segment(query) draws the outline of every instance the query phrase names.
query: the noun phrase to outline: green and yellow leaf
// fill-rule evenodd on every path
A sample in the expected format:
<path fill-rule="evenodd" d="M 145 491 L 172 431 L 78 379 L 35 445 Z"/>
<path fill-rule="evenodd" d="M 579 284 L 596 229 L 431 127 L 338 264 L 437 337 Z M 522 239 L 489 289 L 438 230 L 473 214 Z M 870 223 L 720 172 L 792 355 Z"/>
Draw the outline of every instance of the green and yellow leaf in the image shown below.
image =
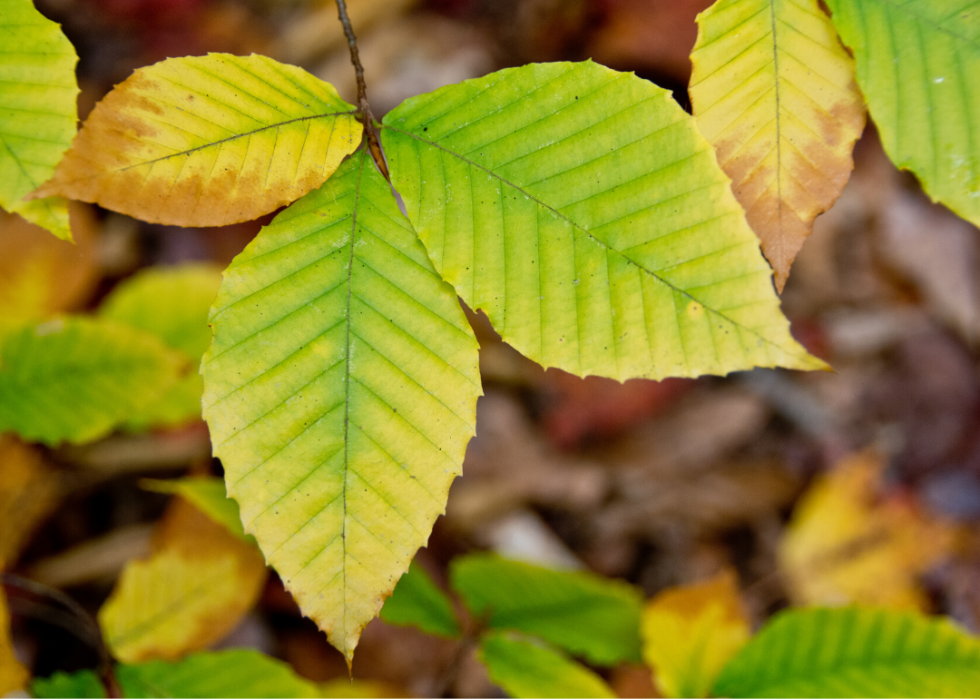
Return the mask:
<path fill-rule="evenodd" d="M 759 365 L 811 369 L 826 367 L 792 339 L 772 287 L 770 270 L 710 146 L 667 91 L 636 77 L 588 62 L 540 64 L 505 70 L 408 100 L 385 116 L 382 136 L 395 186 L 437 269 L 472 309 L 483 309 L 504 340 L 535 361 L 580 375 L 598 374 L 619 379 L 722 374 Z"/>
<path fill-rule="evenodd" d="M 980 109 L 980 85 L 976 77 L 980 72 L 980 2 L 972 0 L 826 0 L 843 42 L 853 51 L 857 67 L 857 78 L 887 155 L 899 168 L 913 171 L 929 195 L 975 225 L 980 225 L 980 128 L 976 119 Z"/>
<path fill-rule="evenodd" d="M 612 690 L 597 674 L 572 660 L 563 653 L 540 642 L 511 633 L 497 631 L 486 634 L 480 642 L 479 656 L 486 666 L 491 680 L 514 698 L 581 697 L 612 698 L 616 696 Z"/>
<path fill-rule="evenodd" d="M 639 628 L 642 600 L 639 590 L 623 582 L 610 580 L 585 572 L 552 570 L 487 554 L 473 554 L 454 560 L 450 569 L 451 584 L 471 612 L 492 629 L 511 629 L 538 636 L 563 649 L 599 665 L 612 665 L 625 661 L 639 661 L 641 657 Z"/>
<path fill-rule="evenodd" d="M 314 619 L 350 661 L 362 628 L 376 615 L 444 509 L 451 480 L 460 473 L 466 445 L 475 430 L 475 403 L 481 392 L 476 341 L 453 292 L 436 274 L 408 221 L 400 213 L 389 186 L 363 151 L 348 160 L 324 186 L 292 205 L 265 228 L 228 269 L 210 318 L 216 337 L 201 366 L 205 381 L 204 415 L 210 427 L 216 456 L 222 459 L 229 494 L 239 502 L 246 531 L 253 534 L 305 614 Z"/>
<path fill-rule="evenodd" d="M 333 87 L 300 69 L 257 54 L 242 58 L 223 53 L 200 57 L 172 58 L 138 70 L 97 105 L 49 182 L 37 192 L 42 196 L 57 194 L 95 203 L 148 221 L 187 226 L 215 226 L 254 219 L 292 201 L 321 185 L 359 144 L 362 128 L 349 104 L 340 99 Z"/>
<path fill-rule="evenodd" d="M 30 0 L 0 0 L 0 206 L 49 231 L 62 240 L 72 240 L 66 201 L 59 196 L 27 201 L 23 198 L 51 177 L 62 155 L 69 146 L 77 128 L 76 98 L 79 91 L 74 70 L 78 59 L 74 49 L 57 24 L 41 15 Z"/>
<path fill-rule="evenodd" d="M 929 618 L 912 613 L 858 608 L 793 610 L 781 613 L 744 647 L 720 674 L 711 694 L 721 697 L 972 697 L 980 695 L 980 640 L 965 634 L 946 619 Z"/>
<path fill-rule="evenodd" d="M 730 572 L 724 572 L 709 581 L 665 590 L 648 601 L 644 607 L 641 628 L 644 660 L 654 671 L 655 680 L 664 697 L 706 697 L 721 670 L 749 639 L 751 631 L 739 594 L 734 575 Z"/>
<path fill-rule="evenodd" d="M 698 16 L 698 39 L 691 57 L 693 70 L 689 91 L 698 127 L 715 148 L 720 166 L 733 179 L 733 194 L 746 211 L 748 223 L 760 238 L 763 252 L 773 266 L 777 290 L 782 291 L 793 260 L 811 231 L 815 217 L 830 207 L 839 196 L 853 168 L 852 149 L 865 124 L 865 104 L 855 81 L 854 61 L 842 47 L 829 17 L 819 8 L 816 0 L 719 0 Z"/>
<path fill-rule="evenodd" d="M 392 595 L 385 603 L 380 615 L 382 620 L 393 625 L 406 626 L 414 626 L 428 633 L 449 638 L 457 638 L 460 634 L 460 626 L 450 598 L 435 583 L 422 566 L 414 560 L 407 571 L 400 579 Z"/>
<path fill-rule="evenodd" d="M 23 326 L 5 333 L 0 341 L 0 432 L 13 431 L 28 441 L 39 441 L 51 445 L 66 441 L 77 443 L 94 440 L 108 433 L 133 413 L 149 405 L 169 391 L 188 367 L 180 354 L 167 348 L 153 336 L 108 320 L 77 317 L 67 317 Z"/>
<path fill-rule="evenodd" d="M 211 333 L 208 323 L 208 313 L 221 281 L 220 268 L 205 264 L 192 264 L 169 268 L 152 268 L 141 272 L 118 285 L 99 308 L 100 315 L 156 335 L 168 346 L 183 353 L 191 367 L 197 367 L 211 340 Z M 141 430 L 154 426 L 174 426 L 200 417 L 203 381 L 197 370 L 192 370 L 158 401 L 130 417 L 125 426 L 132 430 Z"/>
<path fill-rule="evenodd" d="M 206 648 L 232 631 L 256 602 L 266 579 L 266 567 L 259 551 L 191 505 L 179 500 L 173 503 L 155 535 L 155 551 L 149 559 L 132 561 L 125 568 L 114 590 L 99 612 L 98 618 L 107 644 L 115 657 L 124 662 L 136 662 L 153 659 L 174 660 L 194 651 Z"/>

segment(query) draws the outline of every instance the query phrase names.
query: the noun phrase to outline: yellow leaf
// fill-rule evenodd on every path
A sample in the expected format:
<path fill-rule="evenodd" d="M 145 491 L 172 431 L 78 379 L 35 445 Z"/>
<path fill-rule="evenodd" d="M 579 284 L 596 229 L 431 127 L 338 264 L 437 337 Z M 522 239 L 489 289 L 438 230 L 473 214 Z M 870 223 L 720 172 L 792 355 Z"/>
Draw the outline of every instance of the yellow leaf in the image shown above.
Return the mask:
<path fill-rule="evenodd" d="M 88 206 L 76 203 L 70 209 L 76 245 L 47 236 L 37 227 L 17 216 L 0 212 L 0 318 L 17 321 L 40 319 L 60 311 L 72 310 L 83 304 L 97 281 L 98 272 L 95 254 L 94 222 Z"/>
<path fill-rule="evenodd" d="M 654 671 L 657 684 L 666 697 L 706 697 L 719 672 L 749 638 L 750 628 L 739 596 L 735 575 L 728 570 L 703 583 L 667 589 L 648 601 L 643 611 L 641 626 L 644 659 Z"/>
<path fill-rule="evenodd" d="M 212 53 L 204 57 L 173 58 L 138 70 L 96 106 L 51 179 L 34 193 L 37 198 L 57 194 L 90 202 L 149 221 L 186 226 L 217 226 L 254 219 L 292 201 L 320 186 L 359 143 L 362 126 L 356 119 L 353 106 L 340 99 L 333 87 L 300 69 L 257 55 L 242 57 Z"/>
<path fill-rule="evenodd" d="M 796 603 L 813 605 L 864 604 L 904 609 L 927 609 L 927 602 L 917 583 L 916 577 L 949 554 L 955 533 L 949 526 L 929 518 L 906 499 L 895 497 L 879 498 L 883 460 L 872 452 L 863 452 L 846 458 L 831 472 L 817 479 L 798 504 L 780 546 L 780 563 L 786 577 L 791 597 Z"/>
<path fill-rule="evenodd" d="M 256 547 L 241 540 L 188 503 L 178 499 L 171 506 L 155 533 L 155 552 L 149 559 L 128 564 L 114 590 L 99 613 L 99 622 L 110 648 L 117 659 L 127 663 L 156 659 L 172 660 L 215 643 L 234 629 L 256 601 L 266 578 L 264 560 Z"/>
<path fill-rule="evenodd" d="M 47 517 L 59 500 L 60 488 L 54 475 L 37 450 L 10 436 L 0 437 L 0 533 L 0 571 L 14 562 L 36 527 Z M 43 236 L 43 240 L 56 240 L 48 236 Z"/>
<path fill-rule="evenodd" d="M 720 165 L 733 180 L 733 190 L 774 269 L 777 290 L 782 290 L 795 256 L 812 229 L 813 219 L 836 201 L 853 168 L 852 149 L 865 124 L 865 104 L 856 84 L 854 63 L 840 43 L 831 21 L 814 0 L 720 0 L 698 16 L 699 33 L 694 52 L 690 96 L 699 128 L 716 149 Z"/>
<path fill-rule="evenodd" d="M 24 690 L 30 674 L 13 653 L 12 640 L 10 634 L 10 621 L 5 597 L 2 586 L 0 586 L 0 696 L 5 696 L 17 690 Z"/>

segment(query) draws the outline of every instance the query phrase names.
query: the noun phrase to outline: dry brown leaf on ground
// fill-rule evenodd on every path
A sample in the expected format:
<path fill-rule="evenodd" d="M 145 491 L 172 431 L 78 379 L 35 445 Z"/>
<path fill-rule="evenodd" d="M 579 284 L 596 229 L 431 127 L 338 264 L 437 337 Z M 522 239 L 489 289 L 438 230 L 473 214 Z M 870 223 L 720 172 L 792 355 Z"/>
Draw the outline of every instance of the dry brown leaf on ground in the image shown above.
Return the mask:
<path fill-rule="evenodd" d="M 950 554 L 955 532 L 949 525 L 931 518 L 904 496 L 882 494 L 883 459 L 869 450 L 846 457 L 829 473 L 818 478 L 800 500 L 780 546 L 779 556 L 790 596 L 797 604 L 820 605 L 861 604 L 927 610 L 928 604 L 917 577 Z"/>
<path fill-rule="evenodd" d="M 20 662 L 13 652 L 13 646 L 10 631 L 10 619 L 5 596 L 1 585 L 0 587 L 0 696 L 6 696 L 11 693 L 25 688 L 30 676 L 27 670 Z"/>
<path fill-rule="evenodd" d="M 95 223 L 90 208 L 83 204 L 73 203 L 70 208 L 71 226 L 76 244 L 58 240 L 41 228 L 28 223 L 19 216 L 0 211 L 0 320 L 7 319 L 14 321 L 38 319 L 60 311 L 72 310 L 83 305 L 98 281 Z"/>
<path fill-rule="evenodd" d="M 116 658 L 124 662 L 137 662 L 153 659 L 175 659 L 192 651 L 206 648 L 226 636 L 255 604 L 265 582 L 267 571 L 261 554 L 255 545 L 243 541 L 194 507 L 178 498 L 171 505 L 154 535 L 155 551 L 149 559 L 133 561 L 127 566 L 111 595 L 99 613 L 99 622 L 111 650 Z"/>
<path fill-rule="evenodd" d="M 747 641 L 750 635 L 750 626 L 740 598 L 734 571 L 727 570 L 704 582 L 667 589 L 650 599 L 644 607 L 641 624 L 644 659 L 654 671 L 656 684 L 666 697 L 703 697 L 707 695 L 719 672 Z"/>
<path fill-rule="evenodd" d="M 60 499 L 61 485 L 55 473 L 44 460 L 39 451 L 10 436 L 2 436 L 0 440 L 0 571 L 14 562 L 36 527 L 52 512 Z M 46 235 L 50 240 L 55 240 L 52 236 Z"/>

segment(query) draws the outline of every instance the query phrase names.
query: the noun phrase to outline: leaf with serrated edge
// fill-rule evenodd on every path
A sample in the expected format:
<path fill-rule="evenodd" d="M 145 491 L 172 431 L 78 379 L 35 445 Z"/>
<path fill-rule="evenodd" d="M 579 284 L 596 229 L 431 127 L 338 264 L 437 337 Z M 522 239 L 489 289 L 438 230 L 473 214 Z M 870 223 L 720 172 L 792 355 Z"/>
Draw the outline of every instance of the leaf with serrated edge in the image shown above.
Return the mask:
<path fill-rule="evenodd" d="M 360 141 L 362 127 L 353 113 L 355 108 L 340 99 L 332 86 L 299 69 L 260 55 L 241 57 L 213 53 L 203 57 L 172 58 L 138 70 L 97 104 L 51 179 L 38 190 L 37 195 L 57 194 L 90 202 L 152 222 L 189 226 L 215 226 L 250 220 L 289 203 L 323 183 Z"/>
<path fill-rule="evenodd" d="M 733 180 L 733 192 L 746 211 L 748 223 L 760 238 L 763 252 L 773 266 L 777 290 L 782 291 L 793 260 L 812 230 L 813 220 L 836 201 L 853 170 L 852 150 L 865 124 L 864 101 L 855 81 L 853 60 L 845 51 L 829 18 L 818 6 L 816 0 L 720 0 L 698 16 L 698 39 L 691 57 L 693 70 L 689 92 L 698 127 L 717 150 L 719 164 Z"/>
<path fill-rule="evenodd" d="M 930 618 L 910 613 L 861 608 L 821 609 L 782 611 L 723 669 L 712 691 L 713 696 L 726 697 L 974 697 L 980 694 L 980 640 L 965 634 L 945 619 Z"/>
<path fill-rule="evenodd" d="M 475 431 L 475 403 L 481 393 L 476 340 L 451 289 L 438 278 L 408 221 L 400 213 L 388 185 L 362 151 L 343 164 L 325 186 L 292 205 L 267 226 L 228 269 L 210 318 L 216 337 L 201 366 L 205 379 L 204 415 L 210 427 L 216 456 L 222 458 L 229 494 L 240 503 L 245 530 L 252 534 L 303 610 L 325 630 L 331 643 L 351 659 L 363 626 L 377 614 L 445 506 L 449 486 L 461 467 L 466 445 Z"/>
<path fill-rule="evenodd" d="M 710 146 L 667 91 L 636 77 L 588 62 L 540 64 L 505 70 L 408 100 L 385 116 L 382 136 L 394 184 L 437 269 L 472 309 L 483 309 L 504 340 L 535 361 L 580 375 L 598 374 L 619 379 L 720 374 L 761 365 L 809 369 L 826 367 L 792 339 L 772 286 L 770 270 Z"/>
<path fill-rule="evenodd" d="M 62 197 L 50 197 L 25 202 L 24 197 L 51 177 L 60 159 L 69 146 L 77 128 L 76 98 L 79 91 L 75 75 L 77 56 L 73 47 L 55 22 L 47 19 L 36 10 L 31 0 L 0 0 L 0 206 L 48 230 L 58 238 L 72 240 L 67 203 Z"/>
<path fill-rule="evenodd" d="M 163 396 L 178 380 L 182 371 L 187 369 L 186 360 L 151 335 L 108 320 L 69 316 L 5 331 L 0 338 L 0 432 L 11 430 L 29 441 L 40 441 L 52 446 L 64 441 L 81 443 L 102 437 L 133 413 Z"/>
<path fill-rule="evenodd" d="M 827 0 L 835 27 L 855 56 L 858 83 L 865 96 L 886 153 L 899 168 L 913 171 L 929 195 L 975 225 L 980 225 L 980 129 L 976 115 L 980 112 L 980 6 L 978 0 Z"/>
<path fill-rule="evenodd" d="M 563 653 L 547 646 L 539 641 L 521 637 L 513 633 L 491 632 L 482 637 L 478 654 L 486 666 L 491 680 L 502 687 L 510 696 L 518 698 L 547 697 L 584 697 L 611 698 L 616 696 L 610 687 L 594 672 L 575 662 Z"/>

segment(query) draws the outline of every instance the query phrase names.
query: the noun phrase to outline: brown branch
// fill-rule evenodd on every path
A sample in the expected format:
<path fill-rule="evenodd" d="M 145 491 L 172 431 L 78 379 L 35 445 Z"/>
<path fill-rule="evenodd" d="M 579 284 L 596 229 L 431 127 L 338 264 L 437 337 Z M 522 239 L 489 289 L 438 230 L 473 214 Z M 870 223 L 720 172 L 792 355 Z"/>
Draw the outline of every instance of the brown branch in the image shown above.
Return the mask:
<path fill-rule="evenodd" d="M 389 174 L 374 122 L 375 120 L 367 98 L 367 91 L 363 67 L 361 63 L 356 38 L 347 11 L 346 0 L 336 0 L 339 18 L 344 30 L 348 43 L 352 63 L 355 69 L 358 95 L 358 105 L 361 119 L 368 142 L 368 147 L 376 165 L 385 178 L 390 181 Z"/>

